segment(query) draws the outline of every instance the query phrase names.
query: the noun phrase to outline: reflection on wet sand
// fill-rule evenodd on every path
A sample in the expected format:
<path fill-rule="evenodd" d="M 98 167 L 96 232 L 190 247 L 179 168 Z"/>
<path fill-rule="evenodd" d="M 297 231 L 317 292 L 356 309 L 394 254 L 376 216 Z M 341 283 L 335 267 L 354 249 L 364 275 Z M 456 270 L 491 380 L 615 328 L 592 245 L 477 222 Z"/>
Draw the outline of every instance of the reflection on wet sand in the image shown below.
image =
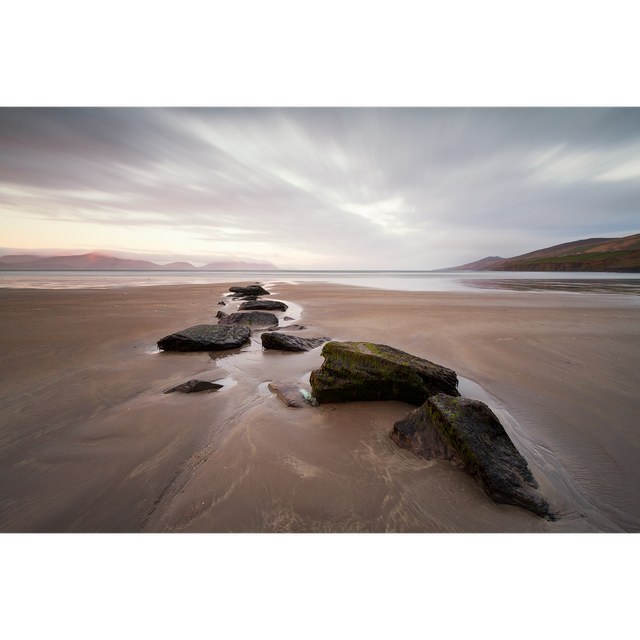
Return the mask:
<path fill-rule="evenodd" d="M 550 292 L 623 294 L 632 295 L 640 295 L 640 280 L 623 280 L 583 279 L 577 280 L 535 279 L 497 278 L 493 279 L 461 279 L 461 285 L 476 289 L 530 292 Z"/>

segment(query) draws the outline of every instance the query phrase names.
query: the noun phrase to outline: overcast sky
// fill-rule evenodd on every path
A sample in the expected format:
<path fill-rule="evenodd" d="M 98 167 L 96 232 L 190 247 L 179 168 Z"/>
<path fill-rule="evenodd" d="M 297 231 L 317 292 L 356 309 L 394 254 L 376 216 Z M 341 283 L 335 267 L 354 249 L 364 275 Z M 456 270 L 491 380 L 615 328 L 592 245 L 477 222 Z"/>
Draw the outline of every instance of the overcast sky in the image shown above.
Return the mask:
<path fill-rule="evenodd" d="M 200 265 L 220 256 L 270 262 L 281 268 L 378 269 L 438 269 L 493 255 L 508 257 L 579 238 L 622 236 L 640 232 L 640 109 L 447 109 L 441 108 L 231 109 L 86 108 L 52 109 L 1 108 L 0 113 L 0 244 L 4 253 L 32 252 L 36 249 L 65 249 L 74 254 L 100 249 L 124 257 L 135 255 L 159 262 L 187 260 Z"/>

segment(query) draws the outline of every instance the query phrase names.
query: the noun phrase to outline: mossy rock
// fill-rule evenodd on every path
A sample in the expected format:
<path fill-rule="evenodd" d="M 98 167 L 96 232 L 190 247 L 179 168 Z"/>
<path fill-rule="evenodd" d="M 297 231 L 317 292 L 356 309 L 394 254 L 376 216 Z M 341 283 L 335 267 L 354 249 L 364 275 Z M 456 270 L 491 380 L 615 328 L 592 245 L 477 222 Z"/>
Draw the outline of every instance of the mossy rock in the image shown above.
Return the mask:
<path fill-rule="evenodd" d="M 320 403 L 361 401 L 396 400 L 420 406 L 431 396 L 440 393 L 458 396 L 457 386 L 458 380 L 455 372 L 447 368 L 386 345 L 361 342 L 327 342 L 321 352 L 325 359 L 321 368 L 311 373 L 310 382 L 314 395 Z"/>
<path fill-rule="evenodd" d="M 454 450 L 468 472 L 473 475 L 492 500 L 497 503 L 519 506 L 547 519 L 553 519 L 549 512 L 549 505 L 536 491 L 538 485 L 526 462 L 509 437 L 498 419 L 488 406 L 480 401 L 462 397 L 452 397 L 442 393 L 429 398 L 424 406 L 417 410 L 421 412 L 425 429 L 436 428 L 450 448 Z M 410 426 L 413 421 L 405 419 L 395 424 L 391 434 L 392 440 L 394 431 L 405 431 L 403 422 Z"/>

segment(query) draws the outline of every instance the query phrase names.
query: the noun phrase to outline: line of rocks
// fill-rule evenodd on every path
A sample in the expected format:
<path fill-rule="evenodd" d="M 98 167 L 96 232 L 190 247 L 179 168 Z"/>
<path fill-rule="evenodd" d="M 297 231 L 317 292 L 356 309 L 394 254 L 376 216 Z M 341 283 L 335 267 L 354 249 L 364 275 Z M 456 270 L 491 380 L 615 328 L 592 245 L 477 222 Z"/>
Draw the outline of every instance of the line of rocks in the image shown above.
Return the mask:
<path fill-rule="evenodd" d="M 218 325 L 204 324 L 192 326 L 164 337 L 157 342 L 158 348 L 164 351 L 190 352 L 205 351 L 219 351 L 240 348 L 250 339 L 252 329 L 265 328 L 269 331 L 277 331 L 279 322 L 277 316 L 262 310 L 285 311 L 289 308 L 283 301 L 257 299 L 262 295 L 271 295 L 257 283 L 246 287 L 230 286 L 230 291 L 248 301 L 241 304 L 239 308 L 242 312 L 227 314 L 221 310 L 217 312 Z M 318 347 L 331 339 L 327 337 L 319 338 L 304 338 L 283 334 L 263 334 L 261 338 L 264 349 L 302 352 Z M 191 380 L 163 392 L 170 393 L 175 391 L 190 393 L 206 390 L 216 390 L 222 386 L 203 381 Z M 307 328 L 301 325 L 291 325 L 281 329 L 301 330 Z M 286 321 L 292 319 L 285 316 Z M 222 300 L 219 304 L 226 305 Z"/>
<path fill-rule="evenodd" d="M 515 505 L 554 521 L 547 502 L 537 491 L 538 485 L 525 460 L 512 442 L 498 419 L 488 406 L 480 401 L 459 396 L 457 375 L 452 370 L 386 345 L 360 342 L 327 342 L 322 351 L 325 360 L 320 369 L 312 372 L 310 379 L 313 394 L 319 403 L 383 400 L 396 400 L 419 406 L 403 419 L 395 423 L 389 435 L 401 447 L 426 460 L 444 459 L 471 474 L 495 503 Z"/>
<path fill-rule="evenodd" d="M 394 400 L 416 405 L 416 409 L 395 424 L 388 435 L 399 446 L 426 460 L 443 459 L 471 474 L 495 503 L 515 505 L 553 521 L 547 501 L 539 494 L 537 483 L 526 462 L 491 409 L 483 402 L 459 396 L 457 374 L 452 370 L 387 345 L 363 342 L 336 342 L 327 337 L 301 337 L 277 332 L 279 322 L 275 315 L 261 311 L 265 309 L 285 311 L 288 305 L 278 301 L 253 300 L 241 304 L 242 313 L 218 312 L 219 325 L 197 325 L 162 338 L 158 343 L 159 349 L 179 351 L 215 351 L 240 347 L 250 338 L 251 328 L 268 327 L 261 335 L 262 348 L 296 352 L 307 351 L 324 344 L 322 354 L 325 359 L 320 369 L 311 372 L 310 380 L 313 396 L 293 383 L 272 381 L 268 386 L 288 407 L 297 408 L 323 403 Z M 181 391 L 187 393 L 221 386 L 192 379 L 165 392 Z M 270 294 L 256 283 L 247 287 L 230 287 L 239 296 L 257 296 Z M 292 325 L 286 329 L 305 329 L 300 325 Z"/>

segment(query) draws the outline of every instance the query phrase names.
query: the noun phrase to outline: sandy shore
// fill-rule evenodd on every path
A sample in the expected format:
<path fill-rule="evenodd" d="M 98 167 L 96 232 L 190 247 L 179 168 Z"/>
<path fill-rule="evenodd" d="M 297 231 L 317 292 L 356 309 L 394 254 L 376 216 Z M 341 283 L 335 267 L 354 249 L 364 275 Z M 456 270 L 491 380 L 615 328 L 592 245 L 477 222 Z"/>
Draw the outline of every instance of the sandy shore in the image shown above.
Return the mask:
<path fill-rule="evenodd" d="M 454 369 L 463 380 L 464 392 L 491 403 L 531 466 L 560 520 L 551 523 L 519 508 L 493 504 L 469 476 L 444 462 L 426 462 L 397 447 L 387 436 L 392 425 L 414 407 L 396 402 L 324 405 L 316 409 L 288 409 L 266 389 L 266 381 L 286 380 L 307 384 L 309 372 L 322 364 L 320 349 L 302 355 L 261 351 L 258 333 L 250 346 L 232 352 L 183 354 L 159 353 L 156 340 L 189 325 L 212 322 L 229 284 L 88 290 L 0 289 L 0 532 L 269 531 L 526 532 L 640 531 L 640 367 L 640 299 L 634 296 L 486 291 L 465 293 L 397 292 L 324 284 L 274 284 L 271 297 L 293 303 L 286 313 L 309 328 L 299 334 L 388 344 Z M 225 381 L 225 389 L 211 393 L 162 395 L 163 390 L 193 378 Z"/>

